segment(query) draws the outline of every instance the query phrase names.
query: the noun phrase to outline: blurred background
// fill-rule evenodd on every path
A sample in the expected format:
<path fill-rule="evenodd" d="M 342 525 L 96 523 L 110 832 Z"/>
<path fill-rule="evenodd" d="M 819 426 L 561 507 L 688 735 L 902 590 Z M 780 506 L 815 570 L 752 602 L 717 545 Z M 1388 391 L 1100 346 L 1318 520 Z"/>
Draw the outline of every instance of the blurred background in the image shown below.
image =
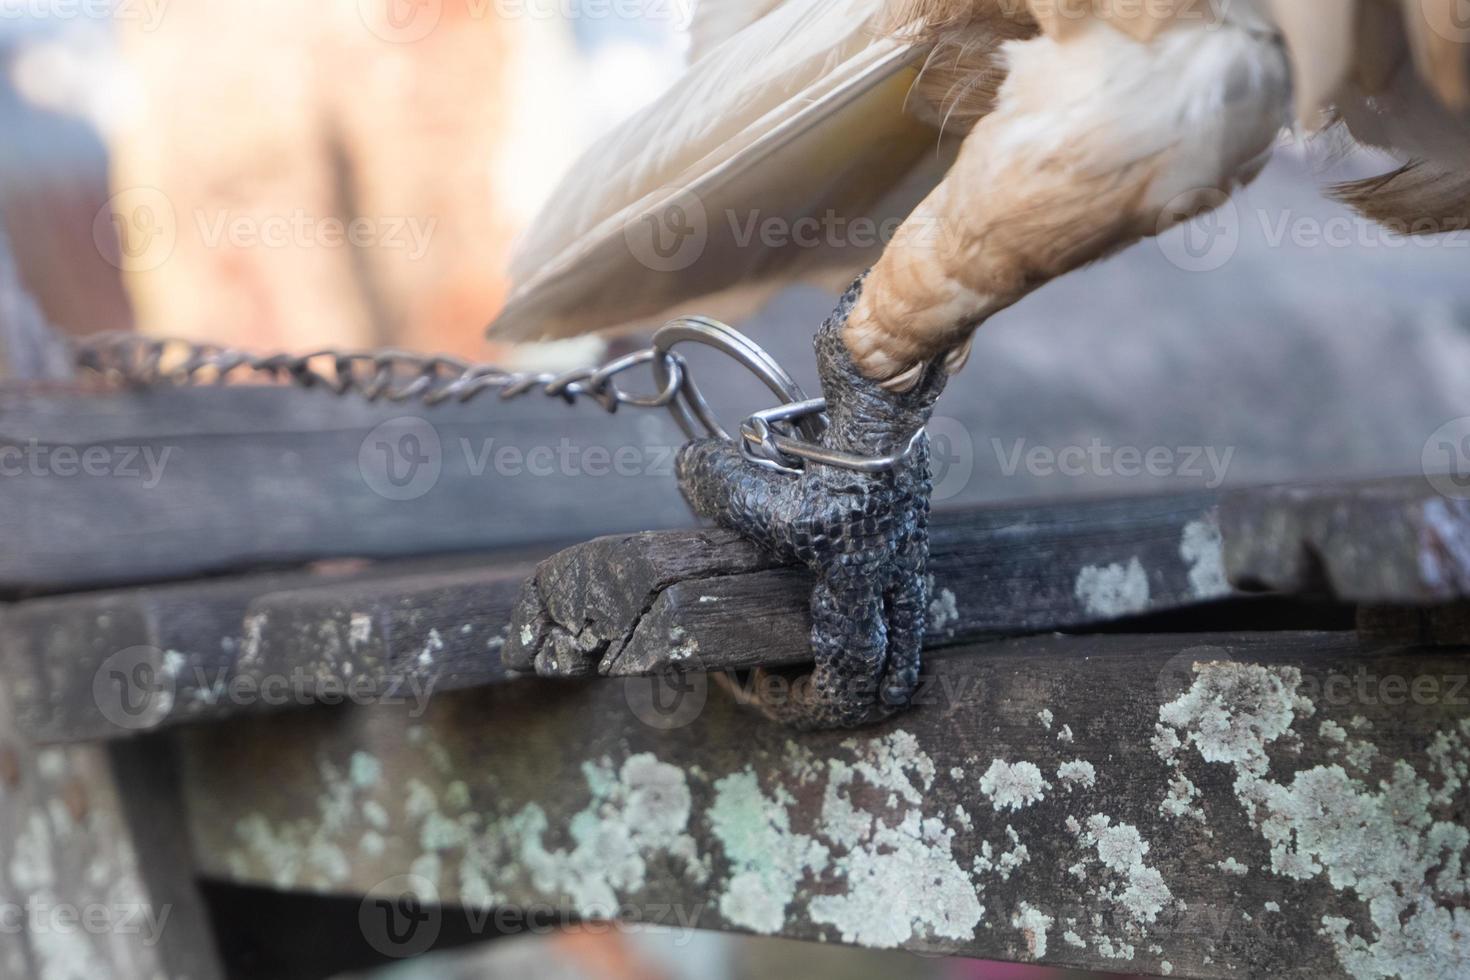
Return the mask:
<path fill-rule="evenodd" d="M 0 208 L 25 284 L 52 322 L 71 334 L 122 327 L 262 349 L 394 345 L 548 368 L 586 364 L 600 355 L 599 340 L 512 352 L 482 338 L 507 293 L 506 257 L 579 150 L 678 79 L 693 0 L 630 4 L 604 0 L 9 0 L 0 8 Z M 1285 143 L 1263 177 L 1225 210 L 1049 286 L 985 327 L 965 378 L 948 392 L 933 431 L 942 455 L 963 472 L 941 473 L 939 503 L 1207 487 L 1311 477 L 1418 472 L 1429 436 L 1447 421 L 1470 413 L 1462 366 L 1470 362 L 1469 234 L 1403 239 L 1353 217 L 1321 194 L 1327 181 L 1381 172 L 1389 166 L 1326 137 Z M 809 336 L 834 299 L 821 288 L 793 287 L 742 326 L 810 385 Z M 1168 451 L 1164 470 L 1116 465 L 1118 448 Z M 1070 447 L 1094 454 L 1072 468 L 1056 457 Z M 1214 450 L 1214 459 L 1186 466 L 1196 449 Z"/>
<path fill-rule="evenodd" d="M 0 0 L 0 214 L 21 280 L 53 325 L 72 335 L 117 328 L 263 349 L 398 346 L 522 364 L 585 363 L 598 357 L 600 340 L 565 350 L 495 348 L 482 335 L 509 289 L 504 270 L 513 244 L 581 149 L 678 79 L 692 0 L 670 0 L 629 18 L 601 0 Z M 1049 287 L 982 330 L 970 368 L 939 409 L 989 421 L 986 430 L 947 431 L 936 421 L 936 438 L 964 468 L 963 480 L 939 481 L 941 503 L 1217 486 L 1320 476 L 1418 472 L 1431 432 L 1469 411 L 1470 235 L 1407 241 L 1354 220 L 1319 192 L 1325 181 L 1379 172 L 1387 166 L 1327 139 L 1287 143 L 1261 180 L 1224 211 Z M 1052 971 L 699 934 L 678 947 L 669 936 L 525 937 L 379 972 L 382 977 L 614 977 L 897 976 L 1023 980 L 1067 976 Z M 834 298 L 816 287 L 792 288 L 743 326 L 811 385 L 810 335 Z M 1058 446 L 1173 450 L 1166 472 L 1090 462 L 1074 472 L 1055 460 Z M 1053 450 L 1052 462 L 1016 464 L 1036 447 Z"/>

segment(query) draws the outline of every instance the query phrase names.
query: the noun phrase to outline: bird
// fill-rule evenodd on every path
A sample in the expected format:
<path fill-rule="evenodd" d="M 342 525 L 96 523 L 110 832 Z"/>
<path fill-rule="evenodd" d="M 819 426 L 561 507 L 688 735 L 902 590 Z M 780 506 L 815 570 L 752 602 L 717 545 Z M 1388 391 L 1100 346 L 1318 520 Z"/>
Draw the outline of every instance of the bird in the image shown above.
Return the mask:
<path fill-rule="evenodd" d="M 1412 235 L 1470 229 L 1470 25 L 1456 0 L 728 0 L 699 0 L 690 27 L 690 64 L 670 90 L 590 146 L 531 224 L 511 265 L 512 291 L 490 332 L 503 341 L 560 339 L 594 331 L 645 328 L 688 311 L 738 320 L 794 279 L 847 289 L 814 341 L 828 419 L 826 447 L 862 456 L 901 455 L 890 471 L 863 474 L 815 464 L 793 475 L 756 466 L 727 440 L 697 440 L 680 451 L 678 479 L 694 510 L 812 568 L 813 669 L 798 696 L 766 713 L 801 728 L 839 728 L 871 723 L 905 707 L 917 680 L 926 602 L 927 445 L 917 437 L 947 381 L 965 365 L 978 327 L 1048 282 L 1218 207 L 1259 174 L 1285 134 L 1332 135 L 1397 157 L 1389 172 L 1329 189 L 1364 217 Z"/>

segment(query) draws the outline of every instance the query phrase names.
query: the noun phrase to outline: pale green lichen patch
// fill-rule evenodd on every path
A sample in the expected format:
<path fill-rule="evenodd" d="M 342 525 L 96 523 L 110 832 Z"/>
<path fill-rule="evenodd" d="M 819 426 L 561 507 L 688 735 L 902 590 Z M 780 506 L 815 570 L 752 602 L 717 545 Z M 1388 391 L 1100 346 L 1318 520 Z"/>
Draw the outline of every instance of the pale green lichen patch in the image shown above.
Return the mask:
<path fill-rule="evenodd" d="M 1094 786 L 1096 779 L 1095 767 L 1089 761 L 1078 759 L 1062 763 L 1058 768 L 1056 773 L 1058 781 L 1066 788 L 1080 788 L 1087 789 Z"/>
<path fill-rule="evenodd" d="M 1362 902 L 1364 917 L 1323 916 L 1320 931 L 1330 940 L 1341 967 L 1358 980 L 1389 977 L 1418 980 L 1470 974 L 1470 912 L 1463 906 L 1470 893 L 1464 863 L 1470 848 L 1470 832 L 1452 819 L 1464 810 L 1463 777 L 1470 768 L 1470 721 L 1436 734 L 1424 773 L 1403 759 L 1393 762 L 1389 777 L 1373 786 L 1338 764 L 1315 766 L 1272 780 L 1270 748 L 1291 738 L 1294 719 L 1313 715 L 1313 706 L 1296 693 L 1301 677 L 1295 669 L 1224 663 L 1196 664 L 1196 679 L 1188 692 L 1160 709 L 1160 722 L 1174 731 L 1181 746 L 1192 746 L 1205 761 L 1232 767 L 1234 796 L 1270 848 L 1270 871 L 1295 880 L 1319 879 Z M 1350 751 L 1347 734 L 1322 725 L 1318 734 Z M 1359 715 L 1348 726 L 1355 732 L 1372 727 Z"/>
<path fill-rule="evenodd" d="M 363 751 L 358 751 L 353 753 L 349 763 L 349 776 L 354 786 L 360 790 L 370 789 L 378 783 L 381 777 L 382 767 L 378 759 L 370 753 Z"/>
<path fill-rule="evenodd" d="M 988 841 L 982 841 L 980 854 L 974 858 L 973 868 L 977 875 L 996 873 L 1002 881 L 1009 880 L 1012 873 L 1028 861 L 1030 857 L 1029 849 L 1021 842 L 1018 833 L 1008 824 L 1005 831 L 1010 847 L 1004 851 L 1000 851 Z"/>
<path fill-rule="evenodd" d="M 1224 873 L 1236 876 L 1244 876 L 1248 870 L 1247 866 L 1239 862 L 1232 855 L 1221 861 L 1217 862 L 1215 866 Z"/>
<path fill-rule="evenodd" d="M 1020 810 L 1043 799 L 1045 791 L 1051 788 L 1036 765 L 1027 761 L 1009 763 L 996 758 L 981 779 L 979 785 L 981 792 L 990 799 L 994 810 Z"/>
<path fill-rule="evenodd" d="M 783 930 L 805 882 L 824 883 L 806 901 L 806 916 L 813 924 L 831 926 L 843 941 L 874 947 L 893 947 L 918 938 L 970 939 L 984 912 L 971 879 L 954 856 L 955 833 L 940 813 L 926 814 L 923 806 L 936 774 L 932 762 L 910 733 L 900 731 L 875 739 L 849 739 L 842 743 L 846 758 L 821 759 L 789 745 L 784 768 L 795 784 L 821 786 L 821 812 L 808 834 L 794 830 L 795 801 L 783 787 L 764 792 L 752 768 L 724 777 L 715 783 L 716 797 L 706 816 L 731 868 L 720 894 L 720 914 L 732 924 L 767 934 Z"/>
<path fill-rule="evenodd" d="M 830 869 L 846 885 L 843 893 L 814 895 L 807 910 L 812 922 L 834 926 L 843 940 L 873 947 L 896 947 L 917 935 L 958 940 L 969 939 L 984 913 L 970 879 L 953 855 L 955 833 L 940 816 L 923 813 L 924 797 L 935 779 L 935 766 L 910 733 L 901 731 L 873 740 L 849 739 L 843 745 L 855 755 L 851 763 L 830 760 L 820 825 L 830 847 Z M 860 785 L 885 796 L 885 806 L 871 814 L 853 805 L 852 795 Z"/>
<path fill-rule="evenodd" d="M 1108 909 L 1115 924 L 1122 928 L 1121 936 L 1104 933 L 1102 912 L 1094 914 L 1092 944 L 1099 954 L 1110 959 L 1132 959 L 1138 942 L 1158 919 L 1159 915 L 1175 901 L 1160 872 L 1146 861 L 1151 848 L 1134 825 L 1114 821 L 1105 814 L 1094 814 L 1083 823 L 1068 820 L 1068 825 L 1091 855 L 1074 868 L 1091 883 L 1091 894 L 1096 903 Z M 1094 871 L 1091 866 L 1095 863 L 1102 866 Z"/>
<path fill-rule="evenodd" d="M 809 836 L 793 833 L 787 809 L 793 800 L 780 786 L 769 797 L 761 791 L 756 773 L 749 768 L 715 782 L 716 798 L 706 814 L 714 836 L 721 844 L 732 871 L 721 895 L 718 907 L 723 918 L 734 925 L 770 935 L 783 929 L 787 911 L 805 874 L 825 867 L 828 851 Z"/>
<path fill-rule="evenodd" d="M 1222 539 L 1216 518 L 1212 513 L 1209 518 L 1190 522 L 1184 527 L 1179 549 L 1180 555 L 1188 568 L 1188 576 L 1194 597 L 1198 599 L 1208 599 L 1221 597 L 1231 592 L 1225 572 L 1222 554 Z"/>
<path fill-rule="evenodd" d="M 1011 926 L 1021 931 L 1026 947 L 1026 953 L 1034 961 L 1045 957 L 1047 952 L 1047 933 L 1055 922 L 1054 918 L 1023 901 L 1019 905 L 1011 920 Z"/>
<path fill-rule="evenodd" d="M 1074 594 L 1088 613 L 1104 618 L 1115 618 L 1144 611 L 1149 607 L 1150 587 L 1148 576 L 1136 555 L 1125 565 L 1116 563 L 1105 566 L 1086 566 L 1079 571 L 1074 587 Z"/>

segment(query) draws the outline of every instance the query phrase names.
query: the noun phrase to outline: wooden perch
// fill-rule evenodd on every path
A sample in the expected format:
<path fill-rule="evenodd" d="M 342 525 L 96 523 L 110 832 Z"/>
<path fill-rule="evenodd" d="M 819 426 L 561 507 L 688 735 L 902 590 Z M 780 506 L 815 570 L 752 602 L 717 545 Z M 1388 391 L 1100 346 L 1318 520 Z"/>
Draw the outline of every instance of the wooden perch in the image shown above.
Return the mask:
<path fill-rule="evenodd" d="M 795 663 L 807 658 L 809 576 L 804 570 L 778 567 L 731 532 L 704 530 L 642 534 L 599 539 L 565 550 L 542 563 L 523 591 L 504 651 L 506 666 L 556 676 L 652 674 L 670 668 L 709 670 Z M 1224 578 L 1213 495 L 1197 495 L 980 509 L 935 516 L 931 548 L 932 598 L 927 642 L 935 646 L 992 635 L 1078 627 L 1186 607 L 1231 596 Z"/>
<path fill-rule="evenodd" d="M 1226 494 L 1221 509 L 1225 566 L 1230 580 L 1250 588 L 1269 589 L 1288 594 L 1322 594 L 1346 602 L 1417 605 L 1452 602 L 1470 595 L 1470 500 L 1443 495 L 1424 478 L 1397 478 L 1360 483 L 1272 487 Z"/>

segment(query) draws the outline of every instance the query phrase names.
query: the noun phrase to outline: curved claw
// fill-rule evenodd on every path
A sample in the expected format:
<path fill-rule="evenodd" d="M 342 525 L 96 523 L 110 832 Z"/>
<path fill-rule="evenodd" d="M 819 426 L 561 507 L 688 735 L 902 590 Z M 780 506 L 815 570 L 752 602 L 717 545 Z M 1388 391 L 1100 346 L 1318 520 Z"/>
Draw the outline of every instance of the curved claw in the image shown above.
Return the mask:
<path fill-rule="evenodd" d="M 696 512 L 743 533 L 784 559 L 803 562 L 818 575 L 811 597 L 813 671 L 778 704 L 757 704 L 766 715 L 797 728 L 846 728 L 881 720 L 906 706 L 917 684 L 928 597 L 926 581 L 929 481 L 927 441 L 921 439 L 914 452 L 891 471 L 868 474 L 813 465 L 797 476 L 751 464 L 734 444 L 717 440 L 698 440 L 680 450 L 677 473 L 682 491 Z M 892 392 L 858 374 L 841 338 L 841 329 L 862 285 L 858 280 L 817 335 L 818 365 L 831 422 L 823 441 L 829 448 L 875 456 L 903 446 L 926 421 L 946 375 L 941 365 L 930 365 L 910 391 Z"/>

